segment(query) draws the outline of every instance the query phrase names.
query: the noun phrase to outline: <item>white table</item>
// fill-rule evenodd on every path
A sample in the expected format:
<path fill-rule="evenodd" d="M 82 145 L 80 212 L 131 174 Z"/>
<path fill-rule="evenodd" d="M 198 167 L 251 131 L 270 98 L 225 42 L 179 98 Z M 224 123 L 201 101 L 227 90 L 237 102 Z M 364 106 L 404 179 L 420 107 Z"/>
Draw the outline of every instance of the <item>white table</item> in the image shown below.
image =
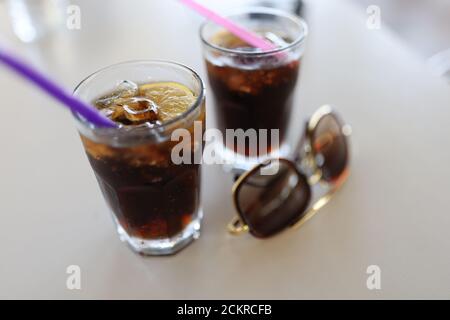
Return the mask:
<path fill-rule="evenodd" d="M 233 212 L 230 194 L 231 180 L 219 167 L 205 166 L 203 202 L 205 215 L 202 237 L 176 256 L 144 258 L 132 252 L 118 239 L 70 116 L 56 103 L 1 68 L 0 75 L 1 118 L 0 133 L 0 209 L 1 221 L 0 244 L 0 298 L 288 298 L 450 298 L 450 88 L 443 79 L 433 77 L 423 62 L 385 28 L 375 32 L 367 29 L 365 11 L 344 1 L 309 1 L 310 36 L 302 71 L 295 121 L 299 130 L 303 119 L 323 103 L 333 103 L 353 127 L 352 147 L 352 174 L 346 186 L 321 212 L 296 232 L 285 232 L 269 240 L 258 240 L 249 236 L 233 237 L 225 233 L 225 226 Z M 82 30 L 65 31 L 36 46 L 17 46 L 25 55 L 69 87 L 74 87 L 83 77 L 101 67 L 123 60 L 156 58 L 174 60 L 190 65 L 205 76 L 197 30 L 201 19 L 173 1 L 98 1 L 78 0 L 82 10 Z M 66 286 L 68 265 L 80 265 L 82 273 L 82 290 L 68 290 Z M 381 290 L 368 290 L 366 269 L 370 264 L 381 267 Z M 5 19 L 0 19 L 0 31 L 5 32 Z M 209 98 L 208 112 L 212 113 L 213 106 Z"/>

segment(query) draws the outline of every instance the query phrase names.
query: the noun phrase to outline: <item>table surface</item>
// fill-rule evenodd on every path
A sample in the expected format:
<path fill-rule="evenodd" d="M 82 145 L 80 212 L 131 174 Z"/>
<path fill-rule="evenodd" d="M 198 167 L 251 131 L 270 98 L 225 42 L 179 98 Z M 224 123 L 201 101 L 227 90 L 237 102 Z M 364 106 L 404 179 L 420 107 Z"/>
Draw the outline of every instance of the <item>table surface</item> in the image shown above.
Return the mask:
<path fill-rule="evenodd" d="M 4 69 L 0 70 L 0 89 L 3 122 L 0 126 L 0 213 L 2 222 L 0 236 L 0 298 L 146 298 L 150 299 L 227 298 L 450 298 L 450 166 L 450 152 L 447 148 L 450 137 L 450 89 L 445 81 L 432 75 L 425 63 L 386 28 L 374 31 L 366 28 L 366 11 L 345 1 L 307 1 L 310 31 L 293 120 L 295 129 L 300 131 L 303 120 L 322 104 L 333 103 L 353 128 L 351 176 L 342 191 L 316 216 L 297 231 L 288 231 L 268 240 L 258 240 L 246 235 L 234 237 L 225 232 L 226 223 L 234 213 L 230 195 L 231 179 L 219 166 L 204 166 L 203 191 L 204 223 L 201 238 L 175 256 L 144 258 L 133 253 L 118 239 L 70 116 L 54 102 Z M 107 10 L 101 10 L 106 2 L 78 0 L 82 14 L 82 30 L 64 30 L 35 45 L 16 45 L 22 54 L 70 88 L 91 72 L 107 65 L 126 60 L 158 58 L 179 61 L 205 74 L 197 31 L 201 19 L 174 1 L 108 0 Z M 78 265 L 81 269 L 81 290 L 67 290 L 68 265 Z M 381 270 L 381 290 L 367 290 L 368 265 L 378 265 Z M 0 30 L 8 35 L 6 20 L 0 19 Z M 209 98 L 207 109 L 212 114 L 213 105 Z M 4 6 L 0 5 L 0 15 L 4 15 Z"/>

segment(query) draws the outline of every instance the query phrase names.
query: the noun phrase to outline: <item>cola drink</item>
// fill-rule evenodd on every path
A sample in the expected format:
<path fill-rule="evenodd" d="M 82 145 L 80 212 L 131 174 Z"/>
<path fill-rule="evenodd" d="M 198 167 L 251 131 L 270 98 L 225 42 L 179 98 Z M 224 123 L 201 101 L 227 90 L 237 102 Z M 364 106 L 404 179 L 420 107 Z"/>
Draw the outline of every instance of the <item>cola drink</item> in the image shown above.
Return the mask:
<path fill-rule="evenodd" d="M 205 127 L 205 112 L 203 86 L 198 77 L 199 87 L 193 86 L 194 90 L 179 82 L 166 82 L 135 83 L 128 80 L 122 81 L 112 90 L 95 97 L 91 103 L 103 114 L 117 123 L 118 129 L 92 128 L 81 119 L 79 128 L 81 139 L 103 195 L 112 212 L 122 239 L 130 244 L 133 249 L 144 254 L 169 254 L 177 251 L 191 240 L 198 236 L 201 216 L 200 198 L 201 184 L 201 171 L 200 164 L 193 161 L 186 163 L 174 163 L 171 152 L 179 142 L 171 140 L 171 132 L 180 128 L 193 132 L 197 122 L 203 131 Z M 202 144 L 192 139 L 188 149 L 193 160 L 196 153 L 201 152 Z"/>
<path fill-rule="evenodd" d="M 244 156 L 259 155 L 265 150 L 256 149 L 259 144 L 259 129 L 267 129 L 269 132 L 274 129 L 279 129 L 279 143 L 271 142 L 271 134 L 267 135 L 267 153 L 271 152 L 274 146 L 283 144 L 287 129 L 292 106 L 293 93 L 297 80 L 300 61 L 296 60 L 280 64 L 269 61 L 263 61 L 255 68 L 242 68 L 243 65 L 253 63 L 244 61 L 238 64 L 218 65 L 206 60 L 209 81 L 214 94 L 218 129 L 225 135 L 226 129 L 255 129 L 258 136 L 257 144 L 252 146 L 246 141 Z M 237 141 L 229 141 L 226 147 L 236 152 L 243 152 L 238 149 Z"/>
<path fill-rule="evenodd" d="M 238 144 L 237 138 L 225 140 L 224 147 L 217 150 L 226 150 L 224 158 L 228 155 L 238 155 L 239 161 L 254 162 L 255 158 L 264 159 L 265 155 L 277 154 L 286 156 L 281 149 L 287 150 L 287 134 L 290 123 L 294 94 L 298 78 L 307 30 L 306 23 L 300 18 L 283 11 L 270 8 L 247 8 L 226 17 L 271 45 L 269 49 L 256 47 L 220 26 L 211 22 L 204 23 L 200 32 L 207 72 L 214 100 L 216 118 L 215 125 L 227 137 L 227 130 L 231 129 L 237 132 L 256 132 L 256 139 L 246 139 L 244 149 Z M 247 166 L 235 163 L 235 168 L 247 168 Z M 271 135 L 276 131 L 278 135 Z"/>

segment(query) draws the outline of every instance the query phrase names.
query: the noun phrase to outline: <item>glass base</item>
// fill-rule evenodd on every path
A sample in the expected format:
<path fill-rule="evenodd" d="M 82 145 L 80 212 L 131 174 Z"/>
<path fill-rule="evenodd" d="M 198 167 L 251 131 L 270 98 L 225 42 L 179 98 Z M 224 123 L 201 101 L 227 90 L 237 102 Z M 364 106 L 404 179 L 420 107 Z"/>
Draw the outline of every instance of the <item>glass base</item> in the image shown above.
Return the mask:
<path fill-rule="evenodd" d="M 185 247 L 193 241 L 199 238 L 200 234 L 201 222 L 203 215 L 200 209 L 196 218 L 181 232 L 177 235 L 166 239 L 148 240 L 135 237 L 129 235 L 120 224 L 116 222 L 117 228 L 121 241 L 125 242 L 134 251 L 142 255 L 171 255 L 176 253 Z"/>
<path fill-rule="evenodd" d="M 221 163 L 223 168 L 225 172 L 231 172 L 239 175 L 249 170 L 268 159 L 281 158 L 288 157 L 290 149 L 287 144 L 282 145 L 279 149 L 275 150 L 268 154 L 257 157 L 247 157 L 243 155 L 238 154 L 224 146 L 223 144 L 217 143 L 214 147 L 217 154 L 221 159 Z"/>

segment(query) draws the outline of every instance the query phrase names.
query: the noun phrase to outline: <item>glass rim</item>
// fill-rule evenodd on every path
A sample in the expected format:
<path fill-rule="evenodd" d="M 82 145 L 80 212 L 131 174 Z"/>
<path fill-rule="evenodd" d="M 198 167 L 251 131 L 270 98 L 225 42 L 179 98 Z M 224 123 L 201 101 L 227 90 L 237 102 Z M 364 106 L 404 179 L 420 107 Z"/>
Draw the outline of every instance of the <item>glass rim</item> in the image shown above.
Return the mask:
<path fill-rule="evenodd" d="M 196 110 L 202 106 L 206 90 L 204 82 L 196 71 L 189 67 L 181 63 L 165 60 L 153 59 L 143 60 L 131 60 L 117 63 L 101 68 L 87 76 L 77 85 L 73 91 L 73 93 L 76 97 L 78 91 L 85 85 L 94 80 L 99 74 L 117 67 L 144 64 L 151 64 L 171 66 L 175 66 L 185 70 L 186 71 L 191 73 L 200 85 L 199 95 L 194 103 L 189 108 L 189 109 L 174 118 L 160 124 L 155 125 L 152 127 L 145 128 L 147 132 L 164 129 L 184 119 Z M 83 117 L 77 113 L 72 113 L 75 119 L 81 124 L 88 129 L 106 133 L 115 133 L 124 129 L 124 128 L 130 131 L 134 131 L 132 126 L 120 126 L 113 128 L 98 127 L 87 121 Z M 142 126 L 133 128 L 137 130 L 144 130 Z M 90 100 L 88 104 L 92 104 Z"/>
<path fill-rule="evenodd" d="M 227 18 L 247 13 L 255 13 L 270 14 L 286 18 L 301 26 L 303 30 L 302 34 L 292 42 L 281 47 L 274 49 L 258 52 L 250 52 L 243 50 L 225 48 L 212 43 L 204 37 L 204 31 L 207 26 L 216 24 L 213 21 L 207 20 L 200 26 L 199 32 L 200 38 L 203 44 L 213 49 L 230 54 L 237 54 L 245 56 L 264 56 L 286 51 L 303 43 L 308 34 L 308 26 L 305 20 L 302 18 L 285 11 L 273 8 L 257 6 L 251 6 L 228 12 L 225 16 Z"/>

